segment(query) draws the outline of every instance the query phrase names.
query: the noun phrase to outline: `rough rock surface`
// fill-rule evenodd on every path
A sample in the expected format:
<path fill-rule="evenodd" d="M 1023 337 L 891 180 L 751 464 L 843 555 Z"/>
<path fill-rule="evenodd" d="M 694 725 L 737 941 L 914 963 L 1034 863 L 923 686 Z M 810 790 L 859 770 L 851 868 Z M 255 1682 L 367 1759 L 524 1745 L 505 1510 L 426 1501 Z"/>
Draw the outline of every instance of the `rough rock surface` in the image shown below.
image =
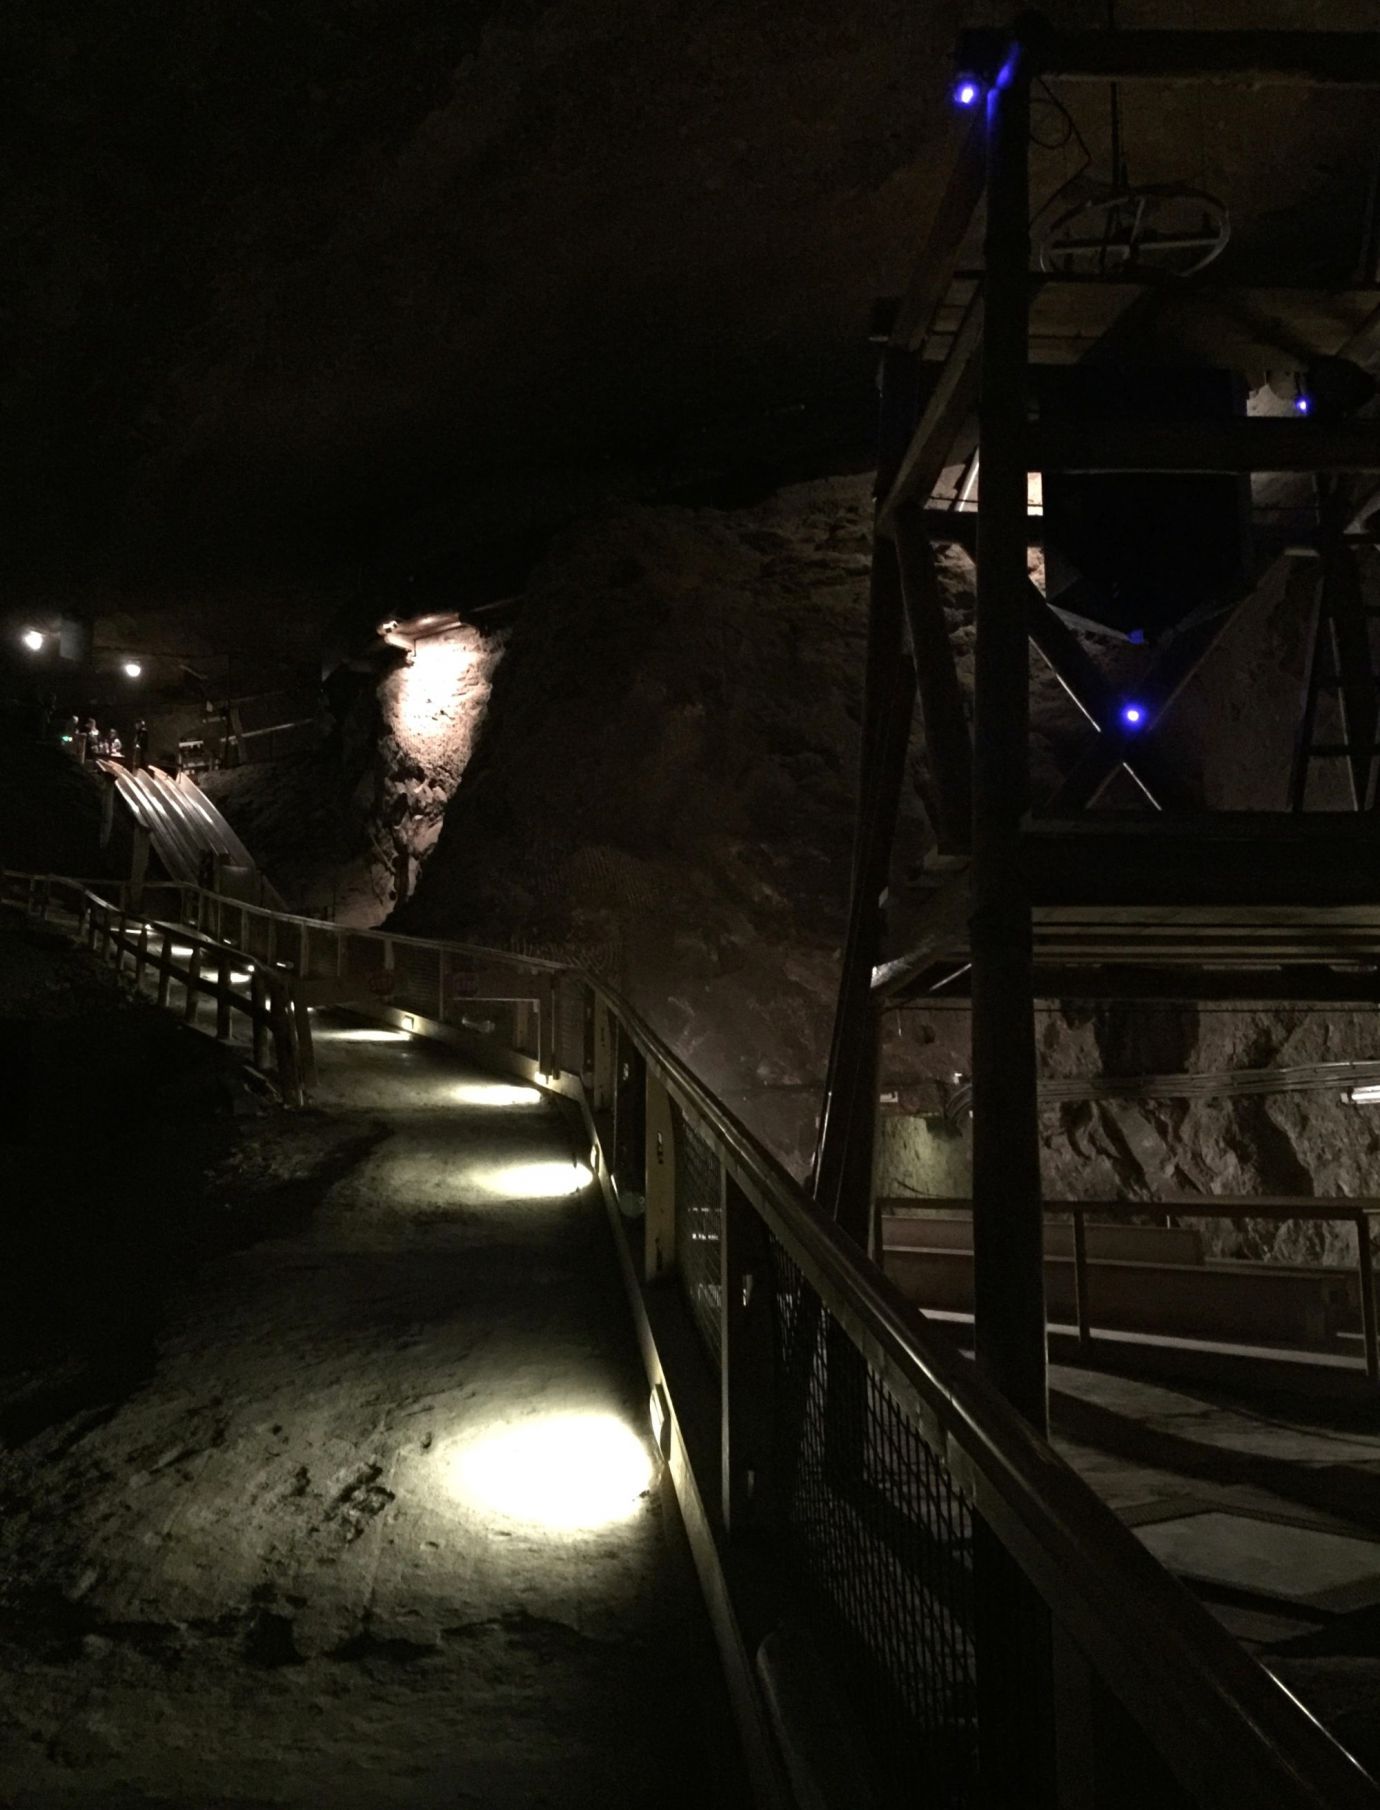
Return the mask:
<path fill-rule="evenodd" d="M 756 508 L 737 511 L 640 510 L 592 523 L 560 544 L 534 579 L 497 682 L 479 750 L 451 806 L 436 853 L 399 925 L 413 931 L 519 940 L 590 962 L 624 990 L 722 1095 L 792 1152 L 809 1140 L 842 926 L 853 802 L 868 553 L 866 484 L 860 480 L 797 487 Z"/>
<path fill-rule="evenodd" d="M 355 909 L 377 916 L 387 904 L 407 832 L 419 852 L 432 840 L 440 797 L 451 797 L 443 828 L 399 929 L 520 944 L 591 964 L 625 991 L 696 1069 L 797 1169 L 808 1163 L 831 1021 L 851 846 L 869 557 L 867 480 L 844 478 L 786 488 L 764 503 L 734 510 L 637 508 L 595 518 L 559 541 L 531 580 L 484 711 L 494 650 L 476 656 L 479 689 L 439 741 L 402 734 L 404 671 L 354 705 L 335 755 L 335 823 L 354 837 Z M 1181 1192 L 1362 1193 L 1372 1186 L 1378 1140 L 1370 1111 L 1344 1103 L 1337 1091 L 1231 1100 L 1074 1103 L 1045 1113 L 1045 1168 L 1051 1193 L 1145 1199 Z M 1305 611 L 1295 564 L 1273 569 L 1155 732 L 1212 809 L 1280 808 L 1303 664 Z M 1041 1063 L 1050 1077 L 1227 1071 L 1376 1057 L 1372 1013 L 1085 1008 L 1069 1001 L 1039 1009 Z M 966 1012 L 906 1010 L 884 1020 L 884 1079 L 908 1110 L 936 1110 L 969 1065 Z M 1091 733 L 1042 662 L 1032 656 L 1032 766 L 1037 806 Z M 923 806 L 930 782 L 917 724 L 893 871 L 890 940 L 904 948 L 930 837 Z M 947 618 L 962 682 L 972 690 L 972 568 L 955 552 L 940 564 Z M 1209 1234 L 1222 1248 L 1344 1255 L 1349 1230 L 1279 1233 L 1259 1223 Z M 1127 696 L 1153 653 L 1087 636 L 1086 648 Z M 259 783 L 247 773 L 216 792 L 233 817 Z M 276 844 L 288 872 L 313 849 L 311 833 L 285 841 L 280 824 Z M 1108 787 L 1099 809 L 1137 808 L 1138 795 L 1123 777 Z M 318 897 L 331 863 L 323 847 L 310 853 Z M 1317 804 L 1344 802 L 1324 783 Z"/>
<path fill-rule="evenodd" d="M 134 1805 L 431 1810 L 463 1805 L 650 1808 L 665 1803 L 668 1770 L 696 1801 L 738 1808 L 745 1802 L 732 1732 L 671 1491 L 646 1439 L 646 1393 L 599 1204 L 579 1184 L 566 1116 L 543 1100 L 486 1104 L 487 1086 L 437 1047 L 333 1038 L 321 1025 L 322 1082 L 313 1111 L 284 1115 L 213 1178 L 239 1219 L 258 1205 L 257 1224 L 183 1278 L 152 1338 L 145 1368 L 87 1411 L 60 1413 L 0 1442 L 0 1802 L 37 1810 Z M 622 1468 L 610 1498 L 609 1427 Z"/>
<path fill-rule="evenodd" d="M 202 783 L 265 866 L 292 908 L 362 926 L 374 925 L 410 892 L 439 835 L 445 809 L 470 759 L 502 650 L 502 636 L 463 626 L 421 642 L 412 665 L 397 664 L 377 683 L 363 679 L 351 686 L 330 738 L 318 752 L 284 762 L 226 769 L 205 775 Z"/>

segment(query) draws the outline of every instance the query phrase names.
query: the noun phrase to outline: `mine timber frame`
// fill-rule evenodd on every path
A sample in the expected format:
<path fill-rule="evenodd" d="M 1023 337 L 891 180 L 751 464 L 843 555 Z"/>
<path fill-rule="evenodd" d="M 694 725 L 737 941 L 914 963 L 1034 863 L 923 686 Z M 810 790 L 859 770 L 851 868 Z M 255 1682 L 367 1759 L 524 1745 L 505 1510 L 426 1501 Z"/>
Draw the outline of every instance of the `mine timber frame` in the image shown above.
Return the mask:
<path fill-rule="evenodd" d="M 863 768 L 849 928 L 814 1175 L 815 1200 L 861 1245 L 876 1237 L 870 1196 L 880 1008 L 889 1003 L 970 992 L 973 1010 L 975 1342 L 980 1367 L 1039 1430 L 1047 1421 L 1033 999 L 1045 996 L 1375 1000 L 1380 990 L 1380 887 L 1366 878 L 1358 836 L 1374 851 L 1373 829 L 1365 815 L 1190 816 L 1200 801 L 1148 734 L 1119 730 L 1112 693 L 1063 620 L 1027 578 L 1027 546 L 1040 538 L 1026 501 L 1029 470 L 1317 474 L 1324 503 L 1332 473 L 1380 470 L 1380 425 L 1371 420 L 1244 419 L 1213 424 L 1032 424 L 1026 407 L 1030 358 L 1077 359 L 1145 296 L 1135 285 L 1042 279 L 1029 268 L 1029 102 L 1034 79 L 1380 87 L 1380 39 L 1366 33 L 1110 32 L 1059 34 L 1034 17 L 1013 30 L 963 33 L 957 65 L 985 85 L 985 118 L 974 119 L 885 343 Z M 905 622 L 928 749 L 935 839 L 946 862 L 909 953 L 882 963 L 880 939 L 908 704 L 876 674 L 899 671 L 898 623 Z M 1374 324 L 1379 291 L 1216 290 L 1197 283 L 1171 305 L 1231 323 L 1239 346 L 1265 343 L 1317 342 L 1319 321 L 1340 315 L 1344 344 Z M 1351 524 L 1322 510 L 1319 607 L 1336 626 L 1345 740 L 1358 811 L 1364 809 L 1378 739 L 1339 596 L 1354 570 Z M 1040 820 L 1030 819 L 1028 647 L 1033 645 L 1097 733 Z M 948 540 L 977 555 L 974 730 L 971 740 L 935 580 L 935 546 Z M 1146 684 L 1151 725 L 1199 668 L 1233 612 L 1190 623 L 1163 651 Z M 932 494 L 976 408 L 981 477 L 977 513 L 937 506 Z M 1152 811 L 1149 819 L 1082 815 L 1119 768 L 1128 771 Z M 984 271 L 975 279 L 958 268 L 965 237 L 985 195 Z M 1297 810 L 1309 751 L 1302 736 L 1289 792 Z M 942 362 L 927 388 L 920 369 L 938 346 Z M 1059 310 L 1067 305 L 1076 327 L 1060 340 Z"/>
<path fill-rule="evenodd" d="M 1380 85 L 1380 37 L 1358 34 L 1103 32 L 1062 36 L 1030 17 L 1012 31 L 964 34 L 957 65 L 985 89 L 985 118 L 975 118 L 884 346 L 860 792 L 847 935 L 813 1175 L 814 1200 L 847 1236 L 882 1261 L 873 1189 L 881 1010 L 890 1001 L 965 988 L 971 998 L 973 1321 L 977 1367 L 1039 1434 L 1047 1433 L 1047 1339 L 1034 999 L 1099 991 L 1114 974 L 1117 997 L 1311 994 L 1375 999 L 1380 973 L 1380 886 L 1366 878 L 1354 832 L 1370 822 L 1266 815 L 1246 824 L 1190 814 L 1198 801 L 1147 731 L 1200 666 L 1234 613 L 1230 605 L 1189 622 L 1162 650 L 1145 683 L 1148 724 L 1128 735 L 1108 686 L 1028 575 L 1029 472 L 1313 472 L 1320 509 L 1316 634 L 1330 633 L 1355 807 L 1364 811 L 1377 740 L 1374 687 L 1362 666 L 1354 560 L 1332 473 L 1380 470 L 1380 422 L 1246 418 L 1210 424 L 1033 424 L 1028 408 L 1032 310 L 1070 297 L 1096 314 L 1103 286 L 1040 280 L 1030 271 L 1030 106 L 1035 79 Z M 1003 1730 L 984 1762 L 991 1788 L 1015 1801 L 1041 1801 L 1063 1788 L 1063 1763 L 1040 1739 L 1069 1683 L 1064 1644 L 1010 1557 L 978 1527 L 973 1553 L 980 1723 Z M 884 908 L 914 696 L 923 712 L 940 880 L 910 953 L 881 965 Z M 946 522 L 976 555 L 973 734 L 970 738 L 936 576 L 934 491 L 975 408 L 979 433 Z M 1097 733 L 1052 800 L 1053 822 L 1030 819 L 1029 648 L 1032 644 Z M 931 329 L 953 291 L 962 244 L 985 194 L 984 270 L 949 311 L 946 353 L 927 394 L 920 371 Z M 1128 772 L 1151 809 L 1149 821 L 1083 815 L 1118 769 Z M 1301 809 L 1322 679 L 1314 657 L 1289 799 Z M 1216 309 L 1248 342 L 1270 332 L 1269 313 L 1238 292 Z M 1377 298 L 1348 296 L 1346 349 L 1374 327 Z M 1076 358 L 1141 300 L 1124 284 L 1104 325 L 1061 351 Z M 961 507 L 980 462 L 975 550 Z M 1373 1301 L 1366 1319 L 1368 1366 L 1376 1366 Z"/>

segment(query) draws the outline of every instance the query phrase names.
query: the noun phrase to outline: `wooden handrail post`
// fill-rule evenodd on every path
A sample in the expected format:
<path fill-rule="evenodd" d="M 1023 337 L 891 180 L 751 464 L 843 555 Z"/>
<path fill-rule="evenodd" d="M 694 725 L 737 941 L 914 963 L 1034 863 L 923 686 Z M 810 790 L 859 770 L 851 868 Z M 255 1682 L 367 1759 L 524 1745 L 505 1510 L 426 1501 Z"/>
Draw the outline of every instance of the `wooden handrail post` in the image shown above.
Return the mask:
<path fill-rule="evenodd" d="M 302 1105 L 302 1093 L 286 985 L 279 977 L 275 976 L 270 979 L 270 1002 L 272 1031 L 280 1092 L 285 1104 Z"/>
<path fill-rule="evenodd" d="M 141 921 L 135 952 L 135 985 L 141 987 L 146 967 L 149 936 L 149 926 L 147 921 Z"/>
<path fill-rule="evenodd" d="M 594 1112 L 607 1110 L 613 1102 L 615 1090 L 615 1044 L 612 1018 L 607 1006 L 602 999 L 595 997 L 593 1008 L 593 1067 L 591 1089 L 591 1102 Z"/>
<path fill-rule="evenodd" d="M 549 1078 L 558 1074 L 557 1033 L 557 986 L 555 977 L 545 973 L 541 978 L 538 1011 L 538 1065 L 540 1073 Z"/>
<path fill-rule="evenodd" d="M 231 1012 L 231 955 L 223 950 L 217 955 L 216 980 L 216 1039 L 223 1041 L 229 1039 Z"/>
<path fill-rule="evenodd" d="M 318 1077 L 309 1007 L 292 989 L 291 1007 L 294 1019 L 301 1086 L 306 1090 L 315 1089 Z"/>
<path fill-rule="evenodd" d="M 165 929 L 160 934 L 159 950 L 157 959 L 158 977 L 157 1003 L 160 1008 L 166 1008 L 168 1004 L 170 985 L 172 974 L 171 937 Z"/>
<path fill-rule="evenodd" d="M 184 977 L 184 1003 L 183 1014 L 185 1022 L 195 1025 L 199 999 L 199 987 L 202 952 L 200 940 L 194 942 Z"/>
<path fill-rule="evenodd" d="M 265 979 L 263 970 L 256 964 L 251 971 L 251 1015 L 252 1059 L 254 1067 L 262 1069 L 266 1066 L 269 1038 Z"/>
<path fill-rule="evenodd" d="M 1082 1211 L 1074 1211 L 1073 1218 L 1074 1274 L 1076 1319 L 1080 1349 L 1086 1353 L 1091 1347 L 1091 1332 L 1089 1290 L 1089 1278 L 1085 1215 Z"/>
<path fill-rule="evenodd" d="M 1372 1381 L 1380 1382 L 1380 1338 L 1377 1334 L 1377 1313 L 1373 1259 L 1370 1237 L 1370 1216 L 1363 1211 L 1356 1214 L 1356 1225 L 1360 1303 L 1367 1374 Z"/>
<path fill-rule="evenodd" d="M 676 1261 L 675 1143 L 670 1094 L 649 1067 L 646 1076 L 645 1157 L 645 1277 L 649 1282 L 673 1273 Z"/>
<path fill-rule="evenodd" d="M 773 1279 L 769 1235 L 739 1184 L 721 1167 L 720 1283 L 722 1482 L 722 1514 L 731 1536 L 763 1531 L 774 1523 L 777 1507 L 772 1464 L 776 1429 L 776 1355 L 773 1321 Z"/>
<path fill-rule="evenodd" d="M 595 999 L 592 988 L 582 983 L 580 991 L 582 1014 L 582 1044 L 581 1079 L 584 1086 L 592 1092 L 595 1062 Z"/>

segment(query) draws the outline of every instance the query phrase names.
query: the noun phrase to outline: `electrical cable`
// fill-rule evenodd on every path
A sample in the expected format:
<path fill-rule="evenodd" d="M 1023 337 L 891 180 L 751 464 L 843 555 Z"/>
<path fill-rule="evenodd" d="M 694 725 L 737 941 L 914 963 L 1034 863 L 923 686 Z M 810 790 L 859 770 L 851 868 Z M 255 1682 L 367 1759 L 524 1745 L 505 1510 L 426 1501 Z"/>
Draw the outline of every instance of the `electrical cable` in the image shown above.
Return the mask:
<path fill-rule="evenodd" d="M 1076 183 L 1087 173 L 1094 160 L 1087 143 L 1071 111 L 1054 93 L 1044 78 L 1039 77 L 1037 83 L 1043 94 L 1040 98 L 1055 109 L 1066 123 L 1066 135 L 1055 144 L 1048 144 L 1032 132 L 1032 141 L 1041 148 L 1049 150 L 1065 149 L 1070 143 L 1075 143 L 1082 155 L 1082 161 L 1078 168 L 1059 185 L 1030 217 L 1028 225 L 1032 229 L 1045 213 Z"/>

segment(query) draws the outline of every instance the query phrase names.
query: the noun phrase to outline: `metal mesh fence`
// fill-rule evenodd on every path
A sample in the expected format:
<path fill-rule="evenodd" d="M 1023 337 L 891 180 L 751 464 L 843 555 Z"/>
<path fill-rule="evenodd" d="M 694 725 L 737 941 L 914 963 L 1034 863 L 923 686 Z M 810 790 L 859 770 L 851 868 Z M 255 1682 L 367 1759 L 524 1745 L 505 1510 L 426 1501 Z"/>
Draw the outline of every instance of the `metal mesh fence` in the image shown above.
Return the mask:
<path fill-rule="evenodd" d="M 681 1287 L 712 1361 L 719 1366 L 722 1357 L 720 1332 L 722 1199 L 719 1162 L 714 1146 L 696 1131 L 677 1104 L 672 1102 L 675 1172 L 677 1270 Z"/>
<path fill-rule="evenodd" d="M 860 1749 L 875 1765 L 877 1788 L 902 1800 L 956 1808 L 977 1802 L 977 1738 L 973 1634 L 972 1515 L 946 1471 L 781 1246 L 772 1240 L 778 1392 L 776 1471 L 783 1521 L 784 1562 L 821 1651 L 830 1661 L 835 1689 L 855 1719 Z"/>

